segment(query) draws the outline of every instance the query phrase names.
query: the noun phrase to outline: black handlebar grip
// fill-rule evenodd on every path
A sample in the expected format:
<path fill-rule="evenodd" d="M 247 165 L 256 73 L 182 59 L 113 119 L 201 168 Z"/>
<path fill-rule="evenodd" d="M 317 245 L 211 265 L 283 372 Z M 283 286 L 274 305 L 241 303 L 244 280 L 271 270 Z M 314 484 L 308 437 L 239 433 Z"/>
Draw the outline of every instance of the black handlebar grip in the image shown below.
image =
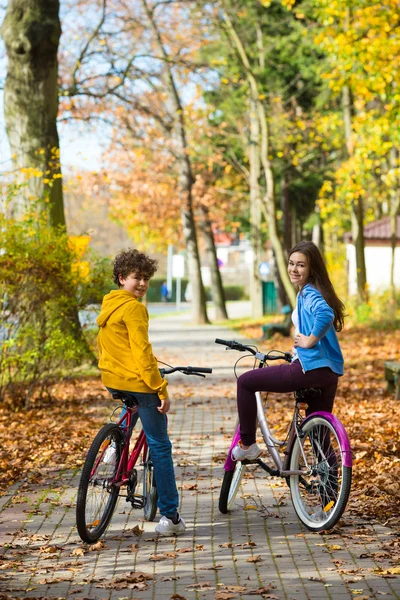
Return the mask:
<path fill-rule="evenodd" d="M 229 341 L 227 341 L 217 338 L 215 340 L 216 345 L 217 344 L 219 344 L 229 346 L 231 345 L 231 342 Z"/>
<path fill-rule="evenodd" d="M 189 366 L 188 369 L 190 371 L 201 373 L 212 373 L 212 368 L 208 368 L 198 367 Z"/>

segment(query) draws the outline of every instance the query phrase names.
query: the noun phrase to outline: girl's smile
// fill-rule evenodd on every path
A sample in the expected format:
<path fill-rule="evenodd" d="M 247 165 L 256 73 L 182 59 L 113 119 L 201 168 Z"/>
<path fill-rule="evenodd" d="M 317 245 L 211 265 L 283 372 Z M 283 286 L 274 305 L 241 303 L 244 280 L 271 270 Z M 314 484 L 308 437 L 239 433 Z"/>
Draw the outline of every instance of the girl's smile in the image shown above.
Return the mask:
<path fill-rule="evenodd" d="M 310 275 L 310 268 L 308 263 L 308 259 L 306 255 L 300 252 L 295 252 L 290 255 L 288 266 L 288 271 L 289 277 L 292 283 L 298 286 L 300 290 L 308 282 Z"/>

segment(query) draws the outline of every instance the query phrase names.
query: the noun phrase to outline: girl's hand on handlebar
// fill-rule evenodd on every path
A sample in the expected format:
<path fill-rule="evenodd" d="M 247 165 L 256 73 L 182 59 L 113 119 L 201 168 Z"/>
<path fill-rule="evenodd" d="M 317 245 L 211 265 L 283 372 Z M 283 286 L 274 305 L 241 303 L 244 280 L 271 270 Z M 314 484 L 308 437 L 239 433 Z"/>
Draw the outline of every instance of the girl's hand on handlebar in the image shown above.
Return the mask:
<path fill-rule="evenodd" d="M 163 414 L 165 414 L 169 412 L 170 408 L 170 399 L 168 398 L 164 399 L 160 399 L 161 403 L 161 405 L 162 406 L 158 407 L 158 411 Z"/>

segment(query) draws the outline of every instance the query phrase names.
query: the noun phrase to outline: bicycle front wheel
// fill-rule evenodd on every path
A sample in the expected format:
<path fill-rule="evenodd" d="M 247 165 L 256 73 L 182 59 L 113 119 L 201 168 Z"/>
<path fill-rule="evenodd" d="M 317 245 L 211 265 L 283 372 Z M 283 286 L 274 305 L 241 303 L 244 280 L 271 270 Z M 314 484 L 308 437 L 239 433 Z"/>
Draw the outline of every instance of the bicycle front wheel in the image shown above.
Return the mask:
<path fill-rule="evenodd" d="M 295 471 L 299 470 L 303 471 L 303 475 L 290 475 L 289 482 L 292 502 L 298 517 L 309 530 L 318 531 L 330 529 L 338 522 L 344 511 L 350 494 L 352 471 L 351 466 L 344 465 L 344 458 L 350 446 L 343 427 L 339 420 L 335 417 L 329 420 L 322 416 L 311 416 L 302 425 L 292 447 L 290 465 L 290 470 Z M 347 442 L 346 447 L 342 444 L 345 436 Z"/>
<path fill-rule="evenodd" d="M 97 434 L 90 448 L 85 461 L 78 489 L 76 512 L 77 529 L 80 537 L 84 542 L 92 543 L 98 540 L 107 528 L 115 508 L 118 498 L 120 488 L 112 483 L 121 456 L 122 446 L 122 434 L 120 428 L 114 424 L 107 424 Z"/>
<path fill-rule="evenodd" d="M 233 504 L 240 486 L 245 469 L 245 465 L 241 462 L 237 460 L 233 471 L 225 471 L 219 498 L 219 509 L 221 513 L 225 514 L 232 509 Z"/>
<path fill-rule="evenodd" d="M 143 461 L 144 465 L 143 472 L 143 495 L 145 503 L 144 506 L 144 517 L 146 521 L 153 521 L 156 515 L 158 495 L 155 481 L 153 464 L 151 460 L 149 448 L 147 446 L 143 454 Z"/>

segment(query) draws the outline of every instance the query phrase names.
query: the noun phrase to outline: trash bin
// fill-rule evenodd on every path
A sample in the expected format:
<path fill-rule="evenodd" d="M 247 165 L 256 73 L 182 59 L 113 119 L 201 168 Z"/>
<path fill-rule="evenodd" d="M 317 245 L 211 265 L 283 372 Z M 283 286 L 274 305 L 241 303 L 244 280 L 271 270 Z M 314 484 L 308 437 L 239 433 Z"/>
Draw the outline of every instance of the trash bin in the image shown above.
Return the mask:
<path fill-rule="evenodd" d="M 262 281 L 262 298 L 263 314 L 273 314 L 278 312 L 277 301 L 277 294 L 275 285 L 273 281 Z"/>

